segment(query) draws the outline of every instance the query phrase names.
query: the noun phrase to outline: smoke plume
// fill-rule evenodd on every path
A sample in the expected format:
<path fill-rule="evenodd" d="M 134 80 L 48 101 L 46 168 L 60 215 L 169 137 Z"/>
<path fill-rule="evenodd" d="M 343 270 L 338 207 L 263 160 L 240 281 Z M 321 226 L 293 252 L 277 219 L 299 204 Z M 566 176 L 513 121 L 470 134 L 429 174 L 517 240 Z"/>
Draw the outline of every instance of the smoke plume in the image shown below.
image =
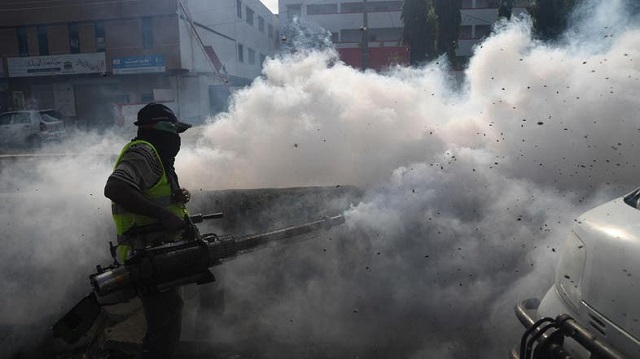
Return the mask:
<path fill-rule="evenodd" d="M 420 68 L 393 68 L 384 73 L 359 72 L 342 64 L 331 51 L 303 51 L 267 61 L 263 77 L 234 96 L 229 112 L 218 116 L 206 127 L 196 149 L 183 155 L 182 162 L 187 177 L 195 186 L 211 183 L 227 188 L 352 184 L 367 189 L 363 199 L 347 210 L 347 229 L 319 243 L 308 243 L 298 249 L 239 260 L 226 268 L 228 297 L 245 298 L 240 306 L 228 306 L 244 324 L 222 332 L 266 337 L 265 342 L 281 343 L 261 350 L 280 358 L 286 343 L 298 349 L 291 357 L 332 357 L 332 350 L 370 357 L 490 358 L 505 355 L 523 330 L 511 310 L 520 298 L 542 297 L 553 281 L 553 270 L 563 239 L 578 213 L 636 187 L 635 139 L 638 135 L 638 53 L 640 33 L 634 23 L 622 15 L 623 2 L 596 5 L 590 2 L 577 14 L 569 35 L 554 45 L 533 40 L 529 18 L 498 24 L 494 34 L 477 47 L 461 82 L 438 61 Z M 590 36 L 569 36 L 588 27 Z M 206 165 L 218 171 L 189 172 Z"/>

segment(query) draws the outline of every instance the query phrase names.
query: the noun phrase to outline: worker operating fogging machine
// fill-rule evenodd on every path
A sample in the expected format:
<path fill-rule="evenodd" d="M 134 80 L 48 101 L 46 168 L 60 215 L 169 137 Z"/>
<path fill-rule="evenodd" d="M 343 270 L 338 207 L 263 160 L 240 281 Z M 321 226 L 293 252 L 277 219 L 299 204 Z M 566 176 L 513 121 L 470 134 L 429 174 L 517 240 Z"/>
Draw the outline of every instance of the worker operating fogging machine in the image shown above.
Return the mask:
<path fill-rule="evenodd" d="M 220 213 L 208 215 L 194 215 L 186 218 L 189 229 L 181 240 L 137 251 L 123 264 L 114 263 L 106 267 L 98 266 L 96 272 L 89 276 L 92 291 L 53 326 L 54 336 L 70 344 L 77 342 L 89 330 L 100 313 L 102 306 L 123 303 L 142 293 L 160 293 L 189 284 L 207 284 L 215 279 L 209 268 L 219 265 L 240 255 L 275 244 L 295 242 L 298 238 L 325 230 L 345 222 L 343 215 L 322 218 L 315 221 L 262 233 L 240 236 L 227 234 L 218 236 L 214 233 L 200 234 L 195 224 L 205 219 L 220 218 Z M 112 253 L 117 248 L 112 246 Z"/>
<path fill-rule="evenodd" d="M 97 271 L 89 276 L 92 291 L 52 327 L 54 336 L 70 344 L 75 343 L 89 331 L 101 312 L 102 306 L 123 303 L 138 296 L 141 300 L 147 323 L 147 330 L 142 345 L 140 358 L 170 357 L 180 337 L 182 301 L 178 292 L 179 287 L 190 284 L 204 284 L 212 282 L 215 278 L 209 269 L 241 254 L 276 243 L 286 243 L 343 223 L 344 216 L 325 217 L 316 221 L 268 232 L 238 237 L 231 235 L 201 234 L 196 224 L 208 219 L 222 218 L 222 213 L 191 215 L 185 205 L 190 199 L 190 192 L 180 186 L 174 168 L 174 160 L 180 148 L 180 134 L 192 126 L 179 121 L 171 109 L 161 104 L 151 103 L 142 108 L 135 123 L 138 127 L 137 136 L 124 147 L 105 186 L 105 196 L 112 200 L 112 212 L 117 234 L 117 245 L 109 244 L 114 262 L 107 267 L 97 266 Z"/>

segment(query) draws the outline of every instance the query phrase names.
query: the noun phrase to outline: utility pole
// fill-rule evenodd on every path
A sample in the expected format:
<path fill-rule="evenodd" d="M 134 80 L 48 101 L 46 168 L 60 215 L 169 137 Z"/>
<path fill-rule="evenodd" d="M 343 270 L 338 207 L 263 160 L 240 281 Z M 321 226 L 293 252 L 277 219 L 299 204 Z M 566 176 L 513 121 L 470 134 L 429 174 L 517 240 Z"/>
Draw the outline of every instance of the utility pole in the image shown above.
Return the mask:
<path fill-rule="evenodd" d="M 368 28 L 368 17 L 367 0 L 363 0 L 363 24 L 362 31 L 363 29 L 362 40 L 362 71 L 365 71 L 368 67 L 368 45 L 369 41 Z"/>

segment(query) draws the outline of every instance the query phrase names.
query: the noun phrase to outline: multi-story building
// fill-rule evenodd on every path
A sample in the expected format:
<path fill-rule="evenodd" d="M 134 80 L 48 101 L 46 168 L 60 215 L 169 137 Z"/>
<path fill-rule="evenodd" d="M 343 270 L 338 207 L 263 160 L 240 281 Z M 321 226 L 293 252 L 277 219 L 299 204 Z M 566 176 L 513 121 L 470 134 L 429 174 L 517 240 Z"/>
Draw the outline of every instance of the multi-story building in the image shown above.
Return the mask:
<path fill-rule="evenodd" d="M 494 24 L 498 18 L 498 12 L 499 0 L 462 0 L 461 13 L 462 20 L 460 28 L 459 40 L 457 46 L 456 55 L 463 60 L 471 56 L 474 46 L 490 34 Z M 525 11 L 528 6 L 532 3 L 532 0 L 514 0 L 512 13 L 516 15 Z"/>
<path fill-rule="evenodd" d="M 378 69 L 397 63 L 408 63 L 408 48 L 401 45 L 403 25 L 401 19 L 402 1 L 372 1 L 336 0 L 279 0 L 279 14 L 281 27 L 288 26 L 295 17 L 303 18 L 320 26 L 330 32 L 333 43 L 345 63 L 360 68 L 364 67 Z"/>
<path fill-rule="evenodd" d="M 99 0 L 61 0 L 57 1 L 0 2 L 0 110 L 34 107 L 59 109 L 68 116 L 69 122 L 88 128 L 103 128 L 129 121 L 126 109 L 151 101 L 161 101 L 170 105 L 185 120 L 199 122 L 207 115 L 224 108 L 230 89 L 245 85 L 261 73 L 262 60 L 274 53 L 278 45 L 278 19 L 258 0 L 115 0 L 106 2 Z"/>
<path fill-rule="evenodd" d="M 351 0 L 279 0 L 279 13 L 281 26 L 287 26 L 296 15 L 314 23 L 331 32 L 333 42 L 345 62 L 356 67 L 362 67 L 362 53 L 368 52 L 369 60 L 375 68 L 395 62 L 406 63 L 408 52 L 406 48 L 401 46 L 402 42 L 403 23 L 401 17 L 403 1 Z M 472 54 L 473 46 L 490 34 L 493 25 L 498 18 L 498 0 L 462 0 L 461 14 L 462 20 L 456 53 L 462 62 Z M 525 10 L 532 0 L 514 0 L 514 15 Z M 367 27 L 368 37 L 362 35 Z"/>

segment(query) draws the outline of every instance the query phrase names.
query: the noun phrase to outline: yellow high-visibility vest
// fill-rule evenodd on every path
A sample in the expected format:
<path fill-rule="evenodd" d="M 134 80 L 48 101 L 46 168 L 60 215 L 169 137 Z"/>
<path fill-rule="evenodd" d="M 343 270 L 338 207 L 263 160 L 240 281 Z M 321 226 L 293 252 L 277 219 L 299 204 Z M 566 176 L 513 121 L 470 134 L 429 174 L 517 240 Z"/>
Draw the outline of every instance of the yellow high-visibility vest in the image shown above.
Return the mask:
<path fill-rule="evenodd" d="M 151 200 L 156 202 L 181 218 L 190 214 L 184 204 L 172 201 L 172 190 L 163 164 L 156 149 L 151 143 L 141 140 L 136 140 L 129 143 L 124 147 L 116 161 L 114 167 L 114 171 L 118 165 L 126 151 L 132 146 L 142 144 L 149 146 L 156 155 L 162 167 L 162 175 L 159 181 L 155 185 L 148 189 L 143 191 L 143 196 Z M 157 219 L 130 212 L 116 203 L 112 202 L 112 213 L 114 222 L 116 226 L 118 244 L 118 258 L 122 264 L 128 258 L 131 248 L 126 242 L 125 233 L 132 228 L 151 224 L 158 223 Z M 176 240 L 180 239 L 180 234 L 176 234 L 173 239 Z M 143 237 L 138 239 L 144 240 Z"/>

